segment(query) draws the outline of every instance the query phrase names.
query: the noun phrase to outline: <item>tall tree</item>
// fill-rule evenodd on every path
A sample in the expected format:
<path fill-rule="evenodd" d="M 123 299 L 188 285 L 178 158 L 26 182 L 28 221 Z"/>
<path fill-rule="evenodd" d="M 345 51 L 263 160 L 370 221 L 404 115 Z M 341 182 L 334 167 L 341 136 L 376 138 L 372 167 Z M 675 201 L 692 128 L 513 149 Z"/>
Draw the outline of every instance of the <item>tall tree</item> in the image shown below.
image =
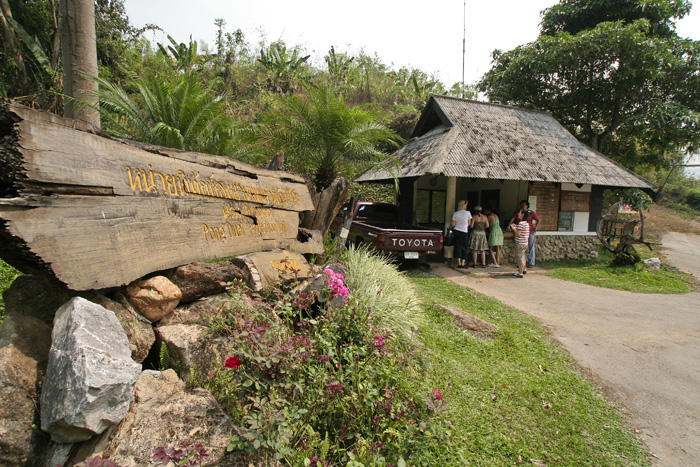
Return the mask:
<path fill-rule="evenodd" d="M 98 75 L 95 26 L 95 5 L 94 0 L 60 0 L 59 7 L 59 27 L 62 49 L 64 94 L 72 99 L 65 101 L 64 113 L 66 117 L 86 122 L 96 128 L 100 128 L 100 117 L 96 105 L 98 101 L 97 92 L 98 87 L 97 82 L 92 78 Z M 89 104 L 84 105 L 78 101 Z"/>
<path fill-rule="evenodd" d="M 629 166 L 644 165 L 665 166 L 679 150 L 692 150 L 700 141 L 700 75 L 698 71 L 700 43 L 679 38 L 674 31 L 674 21 L 689 12 L 689 3 L 681 0 L 661 0 L 653 2 L 642 0 L 562 0 L 559 4 L 544 12 L 541 34 L 537 40 L 507 52 L 494 51 L 493 66 L 478 85 L 491 101 L 549 111 L 585 143 Z"/>
<path fill-rule="evenodd" d="M 12 11 L 8 0 L 0 0 L 0 27 L 2 31 L 4 43 L 9 56 L 14 59 L 14 68 L 16 79 L 21 90 L 27 89 L 29 81 L 21 49 L 21 45 L 18 34 L 12 24 L 13 18 Z"/>
<path fill-rule="evenodd" d="M 394 132 L 377 123 L 370 112 L 363 106 L 351 107 L 347 106 L 343 98 L 335 96 L 330 88 L 308 88 L 309 95 L 308 99 L 298 95 L 288 95 L 280 98 L 281 109 L 268 115 L 264 122 L 252 130 L 254 137 L 266 144 L 271 151 L 283 150 L 287 156 L 285 161 L 296 171 L 312 178 L 314 186 L 320 191 L 329 186 L 338 175 L 351 175 L 368 163 L 383 160 L 386 156 L 380 148 L 386 146 L 397 146 L 400 139 Z"/>

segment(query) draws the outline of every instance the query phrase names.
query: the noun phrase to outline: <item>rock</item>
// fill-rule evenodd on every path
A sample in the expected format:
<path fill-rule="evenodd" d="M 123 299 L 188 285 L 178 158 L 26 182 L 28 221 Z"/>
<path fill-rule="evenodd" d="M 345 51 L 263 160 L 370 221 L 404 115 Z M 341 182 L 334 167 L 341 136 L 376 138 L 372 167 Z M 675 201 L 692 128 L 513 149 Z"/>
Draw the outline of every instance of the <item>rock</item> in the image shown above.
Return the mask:
<path fill-rule="evenodd" d="M 207 327 L 200 325 L 175 324 L 167 326 L 158 326 L 156 329 L 159 339 L 166 343 L 172 367 L 177 367 L 181 370 L 180 377 L 188 381 L 190 374 L 190 369 L 194 368 L 198 379 L 205 380 L 213 378 L 218 370 L 222 368 L 223 362 L 232 354 L 233 341 L 229 338 L 215 336 L 211 334 L 206 334 Z"/>
<path fill-rule="evenodd" d="M 180 289 L 164 276 L 156 276 L 152 278 L 133 282 L 126 289 L 126 297 L 136 310 L 152 322 L 156 322 L 166 316 L 178 305 L 182 295 Z"/>
<path fill-rule="evenodd" d="M 37 417 L 37 409 L 39 398 L 38 389 L 43 381 L 49 354 L 51 338 L 51 328 L 39 318 L 18 313 L 11 308 L 17 303 L 12 303 L 8 305 L 6 316 L 0 330 L 0 392 L 2 399 L 0 406 L 0 465 L 25 465 L 29 456 L 31 439 L 34 433 L 32 425 Z"/>
<path fill-rule="evenodd" d="M 256 307 L 253 299 L 243 292 L 238 294 L 218 294 L 202 298 L 195 302 L 183 306 L 179 306 L 171 313 L 157 323 L 157 327 L 167 326 L 177 324 L 201 324 L 205 325 L 216 317 L 226 318 L 234 306 L 237 310 L 250 310 Z"/>
<path fill-rule="evenodd" d="M 247 283 L 250 279 L 250 272 L 248 268 L 242 269 L 235 265 L 229 261 L 223 261 L 216 263 L 193 263 L 176 268 L 165 273 L 166 277 L 182 291 L 182 297 L 179 303 L 189 303 L 203 297 L 221 293 L 225 291 L 227 287 L 223 284 L 236 280 L 241 280 Z"/>
<path fill-rule="evenodd" d="M 652 270 L 656 271 L 660 270 L 661 262 L 659 258 L 650 258 L 646 260 L 641 261 L 645 264 L 651 268 Z"/>
<path fill-rule="evenodd" d="M 83 297 L 113 312 L 116 316 L 126 333 L 131 351 L 131 358 L 138 363 L 142 363 L 148 355 L 156 339 L 151 322 L 133 309 L 128 301 L 120 293 L 119 296 L 121 303 L 110 299 L 96 292 L 86 293 Z"/>
<path fill-rule="evenodd" d="M 261 290 L 265 287 L 281 280 L 287 282 L 295 280 L 302 280 L 308 278 L 310 273 L 310 268 L 308 263 L 304 257 L 300 254 L 278 249 L 273 251 L 255 253 L 248 255 L 234 258 L 230 261 L 240 268 L 249 272 L 249 279 L 246 283 L 248 287 L 255 291 Z"/>
<path fill-rule="evenodd" d="M 483 320 L 458 308 L 448 306 L 438 305 L 438 306 L 453 317 L 454 324 L 464 331 L 481 338 L 492 339 L 494 333 L 498 330 L 498 326 Z"/>
<path fill-rule="evenodd" d="M 143 371 L 136 384 L 133 404 L 114 436 L 105 452 L 113 462 L 122 467 L 139 467 L 151 464 L 151 457 L 155 448 L 160 447 L 168 448 L 177 447 L 184 441 L 194 444 L 201 443 L 207 450 L 209 456 L 204 459 L 202 466 L 218 466 L 224 457 L 230 438 L 235 432 L 231 421 L 211 394 L 206 390 L 199 388 L 187 391 L 184 382 L 180 381 L 173 370 L 160 371 Z"/>
<path fill-rule="evenodd" d="M 52 327 L 56 310 L 78 293 L 68 289 L 57 281 L 31 275 L 24 275 L 17 278 L 8 289 L 4 292 L 3 297 L 7 314 L 16 313 L 37 318 Z"/>
<path fill-rule="evenodd" d="M 47 372 L 41 396 L 41 426 L 43 430 L 49 432 L 53 441 L 59 443 L 71 443 L 85 440 L 122 420 L 128 410 L 133 394 L 134 384 L 142 368 L 130 358 L 131 352 L 126 334 L 113 312 L 79 297 L 72 299 L 56 312 Z"/>

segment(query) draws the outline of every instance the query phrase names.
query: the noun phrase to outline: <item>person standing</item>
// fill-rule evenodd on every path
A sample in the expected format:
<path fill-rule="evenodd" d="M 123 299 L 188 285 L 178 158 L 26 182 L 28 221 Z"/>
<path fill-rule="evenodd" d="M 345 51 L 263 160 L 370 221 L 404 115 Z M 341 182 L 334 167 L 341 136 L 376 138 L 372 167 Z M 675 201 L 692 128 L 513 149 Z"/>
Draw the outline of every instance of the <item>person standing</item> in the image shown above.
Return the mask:
<path fill-rule="evenodd" d="M 488 245 L 491 258 L 493 262 L 490 266 L 494 267 L 500 267 L 501 261 L 503 241 L 503 232 L 500 223 L 499 217 L 496 213 L 489 209 L 485 209 L 484 212 L 489 222 L 489 226 Z"/>
<path fill-rule="evenodd" d="M 468 203 L 464 200 L 460 200 L 457 205 L 457 209 L 452 216 L 451 225 L 454 230 L 454 255 L 458 260 L 458 268 L 467 268 L 468 248 L 468 234 L 470 221 L 472 217 L 471 213 L 467 209 Z"/>
<path fill-rule="evenodd" d="M 526 200 L 522 200 L 520 203 L 520 209 L 515 212 L 511 218 L 510 224 L 513 224 L 516 220 L 518 212 L 524 209 L 528 215 L 527 220 L 529 227 L 528 250 L 527 260 L 528 266 L 535 267 L 535 233 L 540 222 L 540 218 L 535 211 L 530 210 L 530 203 Z"/>
<path fill-rule="evenodd" d="M 486 268 L 486 257 L 485 253 L 488 248 L 488 241 L 486 235 L 486 230 L 489 226 L 489 220 L 482 212 L 482 207 L 478 205 L 474 207 L 475 216 L 470 221 L 471 234 L 469 240 L 469 248 L 471 249 L 473 258 L 473 267 L 477 267 L 477 253 L 480 252 L 481 258 L 481 267 Z"/>
<path fill-rule="evenodd" d="M 516 215 L 516 220 L 509 226 L 515 233 L 515 248 L 516 262 L 518 266 L 518 272 L 513 274 L 514 277 L 523 278 L 526 271 L 526 255 L 528 247 L 529 234 L 528 211 L 525 209 L 521 209 Z"/>

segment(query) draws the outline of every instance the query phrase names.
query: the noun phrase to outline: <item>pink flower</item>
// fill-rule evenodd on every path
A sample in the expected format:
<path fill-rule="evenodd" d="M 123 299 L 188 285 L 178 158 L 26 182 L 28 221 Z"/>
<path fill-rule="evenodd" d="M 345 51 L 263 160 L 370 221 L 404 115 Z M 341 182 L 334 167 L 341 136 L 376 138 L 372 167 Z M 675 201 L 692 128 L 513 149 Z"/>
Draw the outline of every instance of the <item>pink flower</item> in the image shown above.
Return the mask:
<path fill-rule="evenodd" d="M 443 396 L 441 390 L 437 388 L 436 388 L 434 389 L 433 390 L 433 396 L 434 396 L 436 400 L 443 400 Z"/>
<path fill-rule="evenodd" d="M 227 358 L 224 364 L 224 368 L 232 368 L 236 369 L 243 363 L 237 356 L 234 356 Z"/>
<path fill-rule="evenodd" d="M 328 275 L 325 281 L 328 285 L 331 291 L 332 298 L 335 298 L 336 296 L 347 297 L 349 293 L 348 289 L 344 284 L 345 277 L 341 273 L 336 273 L 328 268 L 323 271 Z"/>

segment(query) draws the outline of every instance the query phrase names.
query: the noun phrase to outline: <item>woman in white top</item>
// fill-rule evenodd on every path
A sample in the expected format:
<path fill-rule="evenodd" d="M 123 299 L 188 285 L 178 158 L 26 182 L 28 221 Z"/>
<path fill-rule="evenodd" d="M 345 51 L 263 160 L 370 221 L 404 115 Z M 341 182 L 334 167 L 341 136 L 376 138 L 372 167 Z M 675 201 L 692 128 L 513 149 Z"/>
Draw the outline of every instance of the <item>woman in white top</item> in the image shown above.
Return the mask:
<path fill-rule="evenodd" d="M 460 200 L 457 205 L 457 210 L 453 213 L 451 224 L 454 230 L 454 255 L 458 260 L 458 268 L 467 268 L 468 248 L 468 237 L 469 223 L 472 217 L 471 213 L 467 209 L 468 202 L 464 200 Z"/>

